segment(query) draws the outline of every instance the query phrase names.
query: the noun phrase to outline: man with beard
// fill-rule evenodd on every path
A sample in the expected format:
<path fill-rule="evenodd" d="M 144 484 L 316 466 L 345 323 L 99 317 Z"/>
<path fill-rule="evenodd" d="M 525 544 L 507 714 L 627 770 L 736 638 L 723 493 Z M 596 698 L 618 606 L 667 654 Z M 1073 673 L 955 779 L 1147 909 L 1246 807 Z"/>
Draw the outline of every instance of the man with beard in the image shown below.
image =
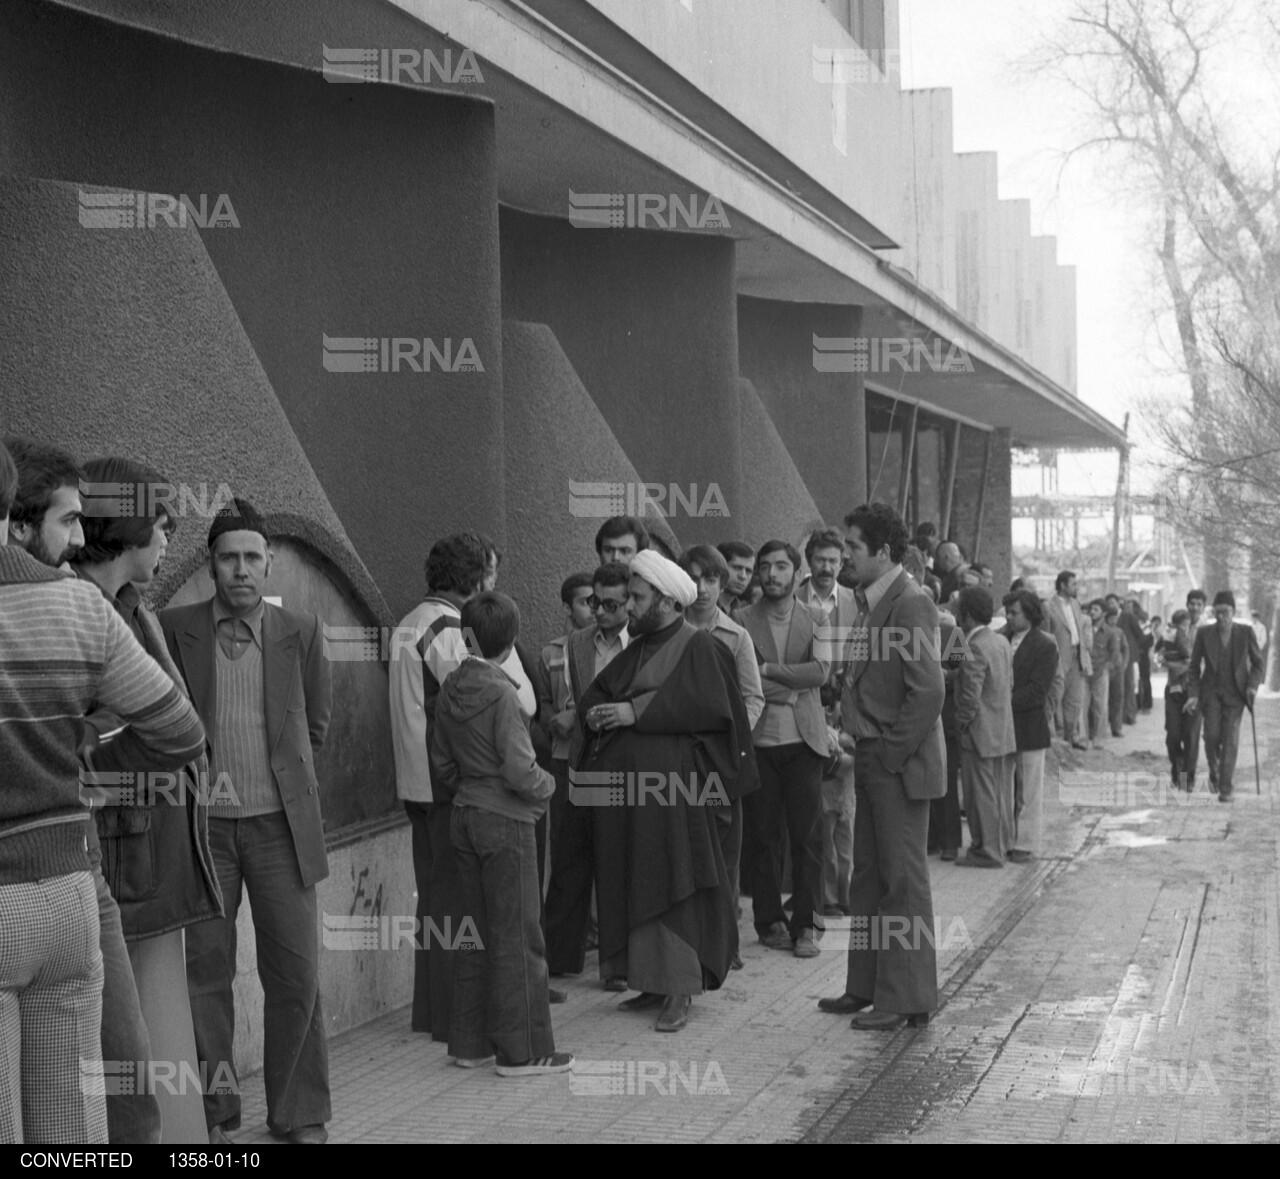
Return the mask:
<path fill-rule="evenodd" d="M 9 523 L 9 542 L 26 550 L 34 559 L 51 568 L 62 568 L 84 543 L 79 485 L 80 472 L 73 458 L 61 449 L 23 438 L 9 438 L 4 442 L 19 473 L 19 485 Z"/>
<path fill-rule="evenodd" d="M 822 895 L 824 916 L 847 915 L 849 885 L 852 873 L 854 788 L 851 757 L 844 757 L 828 763 L 820 786 L 823 857 L 823 878 Z M 796 592 L 796 600 L 809 608 L 816 623 L 836 636 L 844 634 L 857 615 L 854 590 L 837 584 L 837 576 L 843 565 L 843 536 L 833 528 L 813 531 L 805 547 L 805 558 L 812 573 Z M 844 664 L 833 659 L 827 683 L 820 690 L 820 698 L 833 731 L 840 727 L 839 710 Z M 844 645 L 837 643 L 835 651 Z"/>
<path fill-rule="evenodd" d="M 5 442 L 17 467 L 18 485 L 9 520 L 8 543 L 24 550 L 41 564 L 57 569 L 84 545 L 79 488 L 81 474 L 73 458 L 60 449 L 26 439 L 13 438 Z M 102 1050 L 104 1059 L 142 1061 L 150 1060 L 152 1049 L 124 936 L 121 913 L 102 873 L 102 851 L 95 823 L 86 827 L 88 858 L 98 906 L 99 940 L 104 972 L 102 999 Z M 109 1141 L 112 1145 L 158 1143 L 161 1137 L 160 1109 L 156 1096 L 143 1084 L 136 1093 L 112 1093 L 106 1097 Z"/>
<path fill-rule="evenodd" d="M 721 985 L 729 968 L 734 920 L 731 892 L 717 833 L 716 805 L 725 805 L 754 786 L 755 768 L 750 746 L 750 728 L 732 657 L 725 645 L 686 622 L 682 612 L 696 601 L 696 585 L 675 563 L 648 549 L 631 560 L 627 603 L 633 637 L 626 650 L 610 663 L 578 700 L 578 714 L 589 733 L 574 782 L 603 782 L 609 785 L 596 829 L 598 876 L 599 952 L 603 971 L 625 977 L 640 994 L 620 1005 L 623 1010 L 661 1009 L 656 1030 L 673 1033 L 686 1026 L 692 995 Z M 661 771 L 660 798 L 653 798 L 653 771 Z M 612 805 L 620 786 L 625 805 Z"/>
<path fill-rule="evenodd" d="M 761 788 L 744 800 L 744 860 L 752 888 L 754 923 L 761 942 L 772 949 L 791 950 L 796 957 L 814 957 L 820 952 L 813 931 L 823 929 L 821 781 L 824 763 L 832 751 L 821 700 L 821 689 L 828 679 L 831 663 L 818 655 L 823 640 L 808 609 L 795 601 L 800 553 L 784 540 L 770 540 L 758 551 L 757 566 L 764 598 L 738 616 L 755 644 L 766 705 L 752 733 Z M 788 926 L 782 905 L 780 872 L 784 830 L 789 834 L 792 863 L 792 913 Z"/>

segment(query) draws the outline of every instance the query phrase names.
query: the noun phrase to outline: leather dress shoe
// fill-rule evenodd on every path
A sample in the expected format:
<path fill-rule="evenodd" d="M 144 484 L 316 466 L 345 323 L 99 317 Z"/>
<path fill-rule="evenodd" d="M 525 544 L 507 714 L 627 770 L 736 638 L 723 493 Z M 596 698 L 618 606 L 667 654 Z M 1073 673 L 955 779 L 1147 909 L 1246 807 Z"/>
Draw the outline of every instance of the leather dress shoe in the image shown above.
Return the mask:
<path fill-rule="evenodd" d="M 1000 869 L 1004 866 L 1003 862 L 979 856 L 975 856 L 967 854 L 958 857 L 955 862 L 958 866 L 974 868 Z"/>
<path fill-rule="evenodd" d="M 767 933 L 760 936 L 760 943 L 769 948 L 790 951 L 793 946 L 793 941 L 787 926 L 781 922 L 775 922 Z"/>
<path fill-rule="evenodd" d="M 648 1010 L 663 1005 L 668 997 L 660 993 L 642 992 L 637 995 L 618 1004 L 618 1010 L 630 1012 Z"/>
<path fill-rule="evenodd" d="M 655 1031 L 674 1033 L 684 1028 L 688 1021 L 688 1015 L 691 1004 L 691 995 L 672 995 L 667 996 L 655 1026 Z"/>
<path fill-rule="evenodd" d="M 1014 848 L 1009 850 L 1007 854 L 1007 858 L 1010 862 L 1017 863 L 1024 863 L 1032 861 L 1035 857 L 1032 853 L 1026 850 Z"/>
<path fill-rule="evenodd" d="M 626 979 L 623 977 L 614 976 L 609 978 L 604 981 L 603 988 L 606 992 L 621 993 L 625 993 L 628 989 Z"/>
<path fill-rule="evenodd" d="M 548 1000 L 550 1004 L 562 1004 L 567 1002 L 568 996 L 566 992 L 559 989 L 548 987 Z"/>
<path fill-rule="evenodd" d="M 836 998 L 821 998 L 818 1002 L 819 1010 L 828 1013 L 843 1015 L 849 1015 L 863 1010 L 872 1006 L 872 1000 L 858 998 L 846 993 Z"/>
<path fill-rule="evenodd" d="M 905 1025 L 913 1028 L 927 1026 L 930 1017 L 928 1013 L 903 1014 L 868 1010 L 855 1015 L 850 1023 L 852 1028 L 862 1030 L 895 1030 Z"/>
<path fill-rule="evenodd" d="M 940 854 L 941 861 L 948 862 L 955 861 L 957 858 L 958 850 L 953 848 L 944 848 Z"/>

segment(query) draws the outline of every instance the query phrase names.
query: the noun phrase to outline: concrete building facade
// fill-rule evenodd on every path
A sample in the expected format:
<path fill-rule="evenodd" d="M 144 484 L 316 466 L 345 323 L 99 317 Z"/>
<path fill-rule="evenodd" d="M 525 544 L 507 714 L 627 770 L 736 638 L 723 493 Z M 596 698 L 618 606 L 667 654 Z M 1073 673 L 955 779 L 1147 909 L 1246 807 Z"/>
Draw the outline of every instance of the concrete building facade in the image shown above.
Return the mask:
<path fill-rule="evenodd" d="M 591 565 L 599 517 L 640 499 L 667 549 L 730 537 L 799 539 L 872 495 L 935 524 L 1009 579 L 1011 446 L 1117 446 L 1119 430 L 1076 398 L 1074 278 L 1048 239 L 1032 237 L 1026 204 L 998 199 L 994 156 L 953 153 L 948 92 L 903 93 L 897 81 L 897 10 L 892 0 L 802 0 L 774 5 L 691 0 L 6 0 L 0 17 L 0 431 L 49 438 L 79 455 L 136 454 L 190 487 L 227 485 L 257 502 L 280 539 L 274 593 L 338 626 L 392 627 L 422 596 L 422 559 L 434 538 L 463 526 L 487 531 L 505 552 L 500 583 L 520 601 L 531 647 L 559 630 L 559 580 Z M 351 659 L 339 670 L 334 741 L 320 770 L 333 869 L 320 898 L 326 915 L 412 915 L 408 832 L 393 796 L 384 661 Z M 407 1000 L 412 955 L 334 952 L 322 964 L 333 1032 Z M 201 516 L 183 520 L 155 595 L 158 605 L 207 595 Z M 251 937 L 241 937 L 241 1041 L 246 1065 L 262 1043 Z"/>

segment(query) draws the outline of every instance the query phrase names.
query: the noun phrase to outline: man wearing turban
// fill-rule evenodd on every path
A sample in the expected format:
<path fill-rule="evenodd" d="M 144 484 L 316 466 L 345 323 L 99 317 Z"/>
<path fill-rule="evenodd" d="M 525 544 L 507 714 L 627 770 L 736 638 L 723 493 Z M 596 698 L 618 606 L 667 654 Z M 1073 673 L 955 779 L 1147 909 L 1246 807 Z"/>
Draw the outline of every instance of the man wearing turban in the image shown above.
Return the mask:
<path fill-rule="evenodd" d="M 687 623 L 682 613 L 696 598 L 696 585 L 678 565 L 650 549 L 632 559 L 628 592 L 631 643 L 599 675 L 577 704 L 588 738 L 571 778 L 570 803 L 597 806 L 595 831 L 599 953 L 603 973 L 627 978 L 637 995 L 619 1005 L 630 1012 L 661 1007 L 656 1030 L 676 1032 L 686 1025 L 692 995 L 721 986 L 731 962 L 735 917 L 732 894 L 717 834 L 717 811 L 757 784 L 750 725 L 730 652 L 709 634 Z"/>

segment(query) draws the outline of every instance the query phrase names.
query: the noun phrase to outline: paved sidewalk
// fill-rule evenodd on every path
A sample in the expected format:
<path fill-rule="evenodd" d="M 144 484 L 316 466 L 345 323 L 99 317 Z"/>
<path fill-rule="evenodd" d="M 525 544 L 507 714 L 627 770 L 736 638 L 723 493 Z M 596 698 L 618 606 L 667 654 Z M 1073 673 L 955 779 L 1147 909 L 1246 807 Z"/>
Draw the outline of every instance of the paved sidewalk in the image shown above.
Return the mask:
<path fill-rule="evenodd" d="M 1046 783 L 1047 858 L 993 873 L 930 861 L 941 934 L 939 961 L 943 1005 L 929 1028 L 885 1034 L 852 1031 L 848 1019 L 818 1013 L 816 999 L 842 992 L 849 921 L 829 922 L 820 957 L 805 961 L 758 946 L 744 899 L 743 971 L 733 973 L 721 991 L 696 998 L 688 1028 L 674 1037 L 652 1031 L 653 1014 L 624 1015 L 594 981 L 594 955 L 582 979 L 566 980 L 570 1002 L 553 1010 L 558 1047 L 576 1053 L 581 1069 L 573 1075 L 511 1081 L 446 1065 L 444 1046 L 409 1032 L 407 1008 L 330 1041 L 334 1142 L 537 1141 L 1261 1141 L 1275 1138 L 1280 999 L 1277 812 L 1280 808 L 1280 698 L 1258 702 L 1263 795 L 1255 795 L 1252 749 L 1245 717 L 1236 801 L 1226 807 L 1207 794 L 1179 795 L 1161 787 L 1167 771 L 1159 709 L 1099 751 L 1059 751 Z M 245 1079 L 244 1142 L 268 1142 L 260 1076 Z M 1066 806 L 1090 789 L 1119 805 Z"/>

